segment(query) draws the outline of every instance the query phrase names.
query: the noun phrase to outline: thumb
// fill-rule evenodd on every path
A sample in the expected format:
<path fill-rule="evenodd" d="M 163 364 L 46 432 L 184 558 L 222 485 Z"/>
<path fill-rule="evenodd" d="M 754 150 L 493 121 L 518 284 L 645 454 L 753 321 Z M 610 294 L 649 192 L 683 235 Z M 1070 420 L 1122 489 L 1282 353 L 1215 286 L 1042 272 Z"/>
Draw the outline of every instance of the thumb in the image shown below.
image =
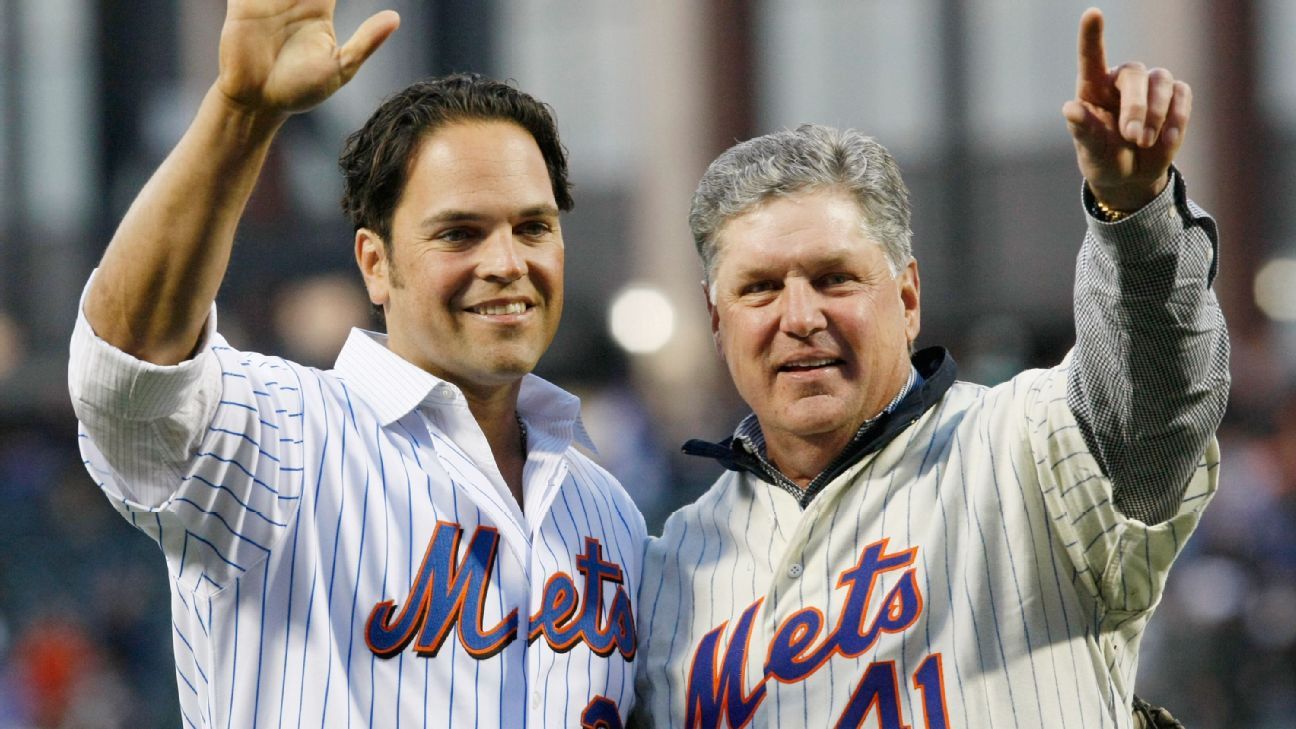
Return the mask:
<path fill-rule="evenodd" d="M 339 51 L 339 63 L 343 83 L 349 81 L 364 63 L 400 25 L 400 17 L 395 11 L 387 10 L 372 15 L 361 24 Z"/>
<path fill-rule="evenodd" d="M 1066 102 L 1062 108 L 1062 113 L 1067 123 L 1068 129 L 1076 143 L 1086 147 L 1090 147 L 1106 143 L 1106 123 L 1086 104 L 1075 99 Z"/>

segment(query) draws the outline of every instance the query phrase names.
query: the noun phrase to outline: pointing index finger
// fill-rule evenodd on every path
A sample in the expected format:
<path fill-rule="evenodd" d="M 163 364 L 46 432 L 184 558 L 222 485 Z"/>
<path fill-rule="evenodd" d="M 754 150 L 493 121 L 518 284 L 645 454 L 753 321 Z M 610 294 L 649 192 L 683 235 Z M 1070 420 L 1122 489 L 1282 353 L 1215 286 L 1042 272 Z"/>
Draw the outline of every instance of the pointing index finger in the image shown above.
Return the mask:
<path fill-rule="evenodd" d="M 1103 39 L 1103 16 L 1100 10 L 1091 7 L 1081 16 L 1078 43 L 1078 64 L 1077 95 L 1080 99 L 1099 102 L 1106 96 L 1103 90 L 1109 85 L 1108 70 Z"/>

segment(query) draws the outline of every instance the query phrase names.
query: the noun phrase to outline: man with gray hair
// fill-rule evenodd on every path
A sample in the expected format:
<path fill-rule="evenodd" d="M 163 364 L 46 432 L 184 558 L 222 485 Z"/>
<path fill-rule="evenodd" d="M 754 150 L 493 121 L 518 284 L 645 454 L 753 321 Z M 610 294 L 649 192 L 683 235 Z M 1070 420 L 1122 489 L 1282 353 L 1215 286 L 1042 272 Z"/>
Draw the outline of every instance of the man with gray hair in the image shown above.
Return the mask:
<path fill-rule="evenodd" d="M 1076 272 L 1076 346 L 1058 367 L 1022 373 L 994 389 L 957 382 L 953 359 L 941 347 L 912 351 L 920 321 L 919 274 L 911 252 L 908 196 L 894 161 L 879 144 L 858 132 L 808 125 L 738 144 L 710 165 L 696 192 L 690 222 L 703 264 L 714 341 L 740 394 L 753 411 L 723 443 L 689 442 L 685 452 L 717 459 L 727 470 L 704 496 L 673 515 L 647 552 L 639 604 L 638 720 L 669 727 L 824 726 L 940 729 L 1007 726 L 1132 727 L 1143 720 L 1131 709 L 1141 636 L 1162 592 L 1168 570 L 1216 488 L 1218 449 L 1213 437 L 1228 396 L 1228 336 L 1210 284 L 1216 269 L 1215 222 L 1189 201 L 1174 162 L 1190 117 L 1191 90 L 1163 69 L 1106 65 L 1100 12 L 1091 9 L 1081 18 L 1078 90 L 1062 110 L 1075 143 L 1089 221 Z"/>

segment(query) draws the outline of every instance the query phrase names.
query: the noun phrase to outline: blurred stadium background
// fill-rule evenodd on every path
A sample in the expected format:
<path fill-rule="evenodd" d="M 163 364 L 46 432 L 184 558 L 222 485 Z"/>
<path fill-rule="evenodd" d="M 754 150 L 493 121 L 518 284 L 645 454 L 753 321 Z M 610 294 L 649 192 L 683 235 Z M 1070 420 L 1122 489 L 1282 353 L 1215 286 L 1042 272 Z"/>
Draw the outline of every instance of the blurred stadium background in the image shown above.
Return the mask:
<path fill-rule="evenodd" d="M 571 156 L 578 208 L 566 218 L 568 302 L 564 325 L 540 372 L 581 395 L 602 459 L 637 498 L 655 533 L 670 510 L 699 493 L 716 476 L 716 466 L 677 454 L 683 439 L 723 437 L 743 411 L 711 348 L 685 216 L 692 188 L 708 160 L 735 140 L 805 121 L 860 127 L 887 144 L 900 161 L 913 194 L 915 243 L 925 286 L 923 343 L 951 347 L 965 379 L 991 384 L 1024 367 L 1055 363 L 1071 341 L 1070 282 L 1083 220 L 1073 153 L 1058 110 L 1074 85 L 1075 29 L 1085 2 L 1018 3 L 1005 0 L 661 0 L 642 2 L 555 0 L 340 0 L 337 26 L 344 37 L 369 13 L 392 6 L 404 16 L 401 30 L 335 99 L 286 125 L 248 211 L 220 301 L 222 329 L 233 343 L 328 367 L 348 326 L 372 324 L 351 260 L 351 235 L 337 208 L 340 185 L 334 162 L 342 140 L 386 94 L 423 75 L 468 69 L 509 78 L 554 106 Z M 178 726 L 163 559 L 152 544 L 115 515 L 82 471 L 64 382 L 66 343 L 82 284 L 132 197 L 181 133 L 212 78 L 224 4 L 216 0 L 0 0 L 0 691 L 0 728 Z M 1193 197 L 1216 215 L 1225 236 L 1218 290 L 1232 327 L 1234 390 L 1225 428 L 1222 489 L 1176 570 L 1145 645 L 1138 691 L 1171 707 L 1191 728 L 1296 727 L 1296 307 L 1296 2 L 1288 0 L 1111 0 L 1107 5 L 1109 58 L 1166 66 L 1195 86 L 1194 122 L 1181 163 Z"/>

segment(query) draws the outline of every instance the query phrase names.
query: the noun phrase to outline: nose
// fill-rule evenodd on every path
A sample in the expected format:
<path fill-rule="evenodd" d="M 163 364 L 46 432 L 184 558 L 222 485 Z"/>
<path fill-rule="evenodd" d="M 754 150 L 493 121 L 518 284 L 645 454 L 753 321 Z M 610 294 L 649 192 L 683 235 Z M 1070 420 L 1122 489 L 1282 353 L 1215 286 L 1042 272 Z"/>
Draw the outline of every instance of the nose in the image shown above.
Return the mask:
<path fill-rule="evenodd" d="M 478 270 L 484 278 L 507 282 L 518 280 L 527 274 L 528 269 L 523 245 L 516 240 L 511 229 L 507 228 L 494 232 L 482 245 L 482 257 Z"/>
<path fill-rule="evenodd" d="M 805 338 L 825 328 L 827 323 L 822 308 L 818 293 L 810 283 L 801 279 L 792 279 L 785 283 L 781 297 L 783 308 L 781 319 L 781 331 L 797 338 Z"/>

